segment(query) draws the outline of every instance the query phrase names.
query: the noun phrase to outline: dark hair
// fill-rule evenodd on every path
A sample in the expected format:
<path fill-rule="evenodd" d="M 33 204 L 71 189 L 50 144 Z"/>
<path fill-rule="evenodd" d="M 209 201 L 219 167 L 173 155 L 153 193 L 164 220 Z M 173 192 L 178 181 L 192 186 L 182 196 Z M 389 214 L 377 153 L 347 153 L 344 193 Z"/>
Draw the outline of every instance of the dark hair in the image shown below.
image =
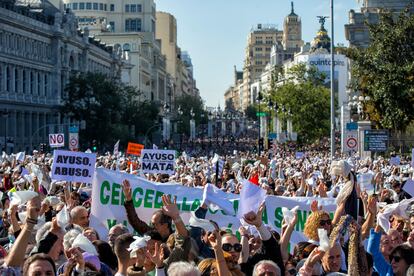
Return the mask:
<path fill-rule="evenodd" d="M 112 270 L 116 270 L 118 265 L 117 259 L 116 256 L 112 250 L 111 246 L 107 242 L 100 240 L 96 240 L 92 242 L 96 249 L 98 253 L 98 256 L 101 262 L 104 263 L 109 266 Z"/>
<path fill-rule="evenodd" d="M 43 253 L 41 253 L 33 255 L 26 259 L 23 265 L 23 274 L 24 276 L 28 275 L 28 273 L 30 265 L 36 261 L 46 261 L 50 263 L 53 269 L 54 273 L 55 276 L 56 274 L 56 267 L 54 262 L 52 258 L 49 256 Z"/>
<path fill-rule="evenodd" d="M 145 235 L 151 237 L 152 240 L 154 240 L 158 241 L 163 242 L 163 240 L 161 236 L 158 232 L 154 230 L 152 230 L 148 231 Z"/>
<path fill-rule="evenodd" d="M 162 210 L 158 210 L 154 212 L 153 215 L 158 214 L 160 214 L 160 220 L 159 222 L 163 224 L 168 224 L 168 227 L 170 231 L 170 233 L 171 233 L 175 232 L 172 229 L 172 221 L 171 217 L 168 216 L 163 213 Z"/>
<path fill-rule="evenodd" d="M 398 253 L 401 257 L 407 264 L 409 266 L 412 264 L 414 264 L 414 249 L 409 246 L 405 244 L 401 244 L 401 245 L 396 246 L 391 253 L 390 256 L 394 256 L 394 254 Z"/>
<path fill-rule="evenodd" d="M 118 258 L 122 261 L 124 261 L 128 259 L 129 257 L 129 253 L 127 249 L 129 246 L 134 240 L 133 236 L 131 234 L 127 233 L 121 235 L 116 238 L 114 248 L 114 252 Z"/>

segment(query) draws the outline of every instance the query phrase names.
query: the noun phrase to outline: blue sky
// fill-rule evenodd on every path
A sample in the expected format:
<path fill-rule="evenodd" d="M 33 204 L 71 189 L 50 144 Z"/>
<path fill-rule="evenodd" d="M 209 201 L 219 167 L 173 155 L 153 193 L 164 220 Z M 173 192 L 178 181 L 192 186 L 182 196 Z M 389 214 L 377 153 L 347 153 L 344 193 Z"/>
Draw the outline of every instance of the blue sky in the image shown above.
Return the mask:
<path fill-rule="evenodd" d="M 155 0 L 158 11 L 164 11 L 173 14 L 177 20 L 178 43 L 180 48 L 189 52 L 193 62 L 195 78 L 202 97 L 205 101 L 207 106 L 216 106 L 220 104 L 223 108 L 225 90 L 233 84 L 233 66 L 237 65 L 238 71 L 242 68 L 247 40 L 247 36 L 251 28 L 259 23 L 266 24 L 276 24 L 279 29 L 283 29 L 283 19 L 290 11 L 291 1 L 287 0 Z M 294 0 L 295 11 L 302 19 L 302 35 L 305 42 L 310 42 L 314 37 L 319 26 L 316 16 L 321 15 L 330 15 L 330 0 Z M 344 33 L 344 26 L 348 21 L 348 13 L 350 9 L 359 9 L 360 4 L 355 0 L 335 0 L 335 43 L 341 43 L 348 45 Z M 330 36 L 330 22 L 326 21 Z"/>

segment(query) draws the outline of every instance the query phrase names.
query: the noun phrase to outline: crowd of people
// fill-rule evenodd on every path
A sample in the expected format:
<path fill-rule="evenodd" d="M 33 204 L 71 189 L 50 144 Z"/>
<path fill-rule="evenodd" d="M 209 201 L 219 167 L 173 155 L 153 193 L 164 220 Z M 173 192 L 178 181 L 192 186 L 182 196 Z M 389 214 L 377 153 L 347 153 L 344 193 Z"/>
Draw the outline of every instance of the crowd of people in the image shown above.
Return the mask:
<path fill-rule="evenodd" d="M 299 153 L 285 148 L 277 148 L 259 154 L 247 151 L 234 151 L 220 157 L 210 154 L 200 155 L 184 153 L 177 157 L 174 174 L 142 174 L 139 159 L 107 153 L 97 156 L 96 167 L 140 176 L 154 182 L 175 184 L 203 189 L 208 183 L 227 193 L 240 194 L 245 179 L 266 191 L 266 195 L 280 197 L 305 197 L 317 199 L 330 198 L 335 200 L 337 207 L 333 215 L 326 211 L 321 201 L 315 200 L 310 207 L 312 213 L 307 217 L 303 233 L 307 239 L 295 244 L 291 243 L 292 232 L 297 231 L 298 217 L 294 210 L 285 211 L 282 231 L 278 232 L 263 223 L 264 203 L 256 210 L 243 214 L 243 224 L 237 234 L 221 229 L 213 222 L 214 230 L 189 225 L 185 222 L 174 198 L 163 195 L 161 208 L 153 213 L 150 221 L 144 221 L 134 206 L 130 180 L 125 179 L 122 184 L 125 214 L 131 229 L 122 224 L 117 224 L 108 229 L 108 236 L 100 236 L 96 229 L 90 227 L 91 183 L 62 182 L 51 179 L 52 155 L 35 151 L 29 155 L 3 154 L 0 159 L 1 199 L 0 241 L 1 275 L 149 275 L 168 276 L 213 275 L 219 276 L 238 275 L 273 276 L 316 275 L 414 275 L 414 208 L 408 186 L 413 184 L 413 171 L 410 158 L 399 157 L 385 158 L 365 158 L 338 156 L 337 160 L 331 160 L 327 151 L 309 148 Z M 194 213 L 199 220 L 205 220 L 210 202 L 204 202 Z"/>

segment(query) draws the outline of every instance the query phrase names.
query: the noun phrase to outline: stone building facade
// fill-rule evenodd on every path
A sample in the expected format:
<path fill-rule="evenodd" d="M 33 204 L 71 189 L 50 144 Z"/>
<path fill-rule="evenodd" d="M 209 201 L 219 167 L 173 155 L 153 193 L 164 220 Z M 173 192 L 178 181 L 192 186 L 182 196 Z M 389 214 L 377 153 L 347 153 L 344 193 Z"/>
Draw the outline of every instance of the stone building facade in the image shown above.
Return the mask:
<path fill-rule="evenodd" d="M 0 1 L 0 143 L 2 148 L 6 148 L 7 152 L 28 151 L 39 147 L 39 143 L 48 143 L 48 133 L 66 132 L 71 122 L 59 113 L 59 108 L 65 95 L 64 89 L 72 73 L 97 72 L 120 79 L 125 64 L 121 57 L 112 52 L 112 48 L 95 40 L 89 36 L 88 29 L 80 33 L 74 13 L 68 12 L 63 13 L 47 1 L 40 2 L 39 8 L 35 11 L 27 6 L 16 5 L 14 0 Z"/>

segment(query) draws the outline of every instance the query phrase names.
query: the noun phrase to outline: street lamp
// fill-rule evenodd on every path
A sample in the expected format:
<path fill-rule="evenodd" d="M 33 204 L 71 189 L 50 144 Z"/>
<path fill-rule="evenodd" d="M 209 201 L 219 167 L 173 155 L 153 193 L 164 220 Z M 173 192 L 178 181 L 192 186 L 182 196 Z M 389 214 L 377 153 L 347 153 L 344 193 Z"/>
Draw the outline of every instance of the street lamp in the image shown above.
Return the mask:
<path fill-rule="evenodd" d="M 270 129 L 272 114 L 273 106 L 274 105 L 272 100 L 269 97 L 268 106 L 269 112 L 267 126 L 268 124 L 268 132 L 267 130 L 268 135 L 268 139 L 269 139 Z M 273 132 L 275 131 L 274 129 Z M 268 146 L 269 148 L 269 145 Z"/>
<path fill-rule="evenodd" d="M 190 138 L 192 142 L 195 138 L 195 123 L 194 118 L 195 114 L 193 110 L 193 108 L 191 108 L 190 113 L 191 120 L 190 121 Z"/>
<path fill-rule="evenodd" d="M 181 106 L 180 104 L 177 110 L 179 117 L 180 120 L 182 120 L 183 111 L 181 107 Z M 180 150 L 182 150 L 182 131 L 179 130 L 178 133 L 179 131 L 180 139 Z M 178 128 L 179 128 L 178 124 L 177 127 Z"/>
<path fill-rule="evenodd" d="M 371 97 L 369 96 L 353 96 L 351 100 L 348 103 L 349 108 L 356 107 L 359 118 L 361 118 L 363 120 L 368 120 L 367 114 L 364 111 L 364 107 L 367 102 L 371 100 Z"/>
<path fill-rule="evenodd" d="M 221 111 L 219 109 L 216 114 L 216 145 L 218 148 L 218 141 L 219 131 L 219 127 L 221 116 L 219 112 Z"/>
<path fill-rule="evenodd" d="M 169 136 L 170 138 L 169 120 L 168 116 L 170 111 L 170 105 L 169 107 L 168 103 L 165 103 L 163 107 L 164 109 L 164 116 L 163 121 L 164 123 L 163 127 L 164 141 L 166 144 L 165 146 L 169 145 L 168 144 Z"/>
<path fill-rule="evenodd" d="M 7 111 L 1 111 L 1 114 L 4 119 L 4 151 L 7 152 L 7 119 L 10 113 Z"/>
<path fill-rule="evenodd" d="M 258 152 L 260 156 L 261 150 L 261 146 L 260 142 L 261 136 L 261 116 L 260 106 L 262 99 L 263 101 L 263 97 L 260 91 L 259 90 L 257 98 L 258 106 L 258 131 Z"/>

